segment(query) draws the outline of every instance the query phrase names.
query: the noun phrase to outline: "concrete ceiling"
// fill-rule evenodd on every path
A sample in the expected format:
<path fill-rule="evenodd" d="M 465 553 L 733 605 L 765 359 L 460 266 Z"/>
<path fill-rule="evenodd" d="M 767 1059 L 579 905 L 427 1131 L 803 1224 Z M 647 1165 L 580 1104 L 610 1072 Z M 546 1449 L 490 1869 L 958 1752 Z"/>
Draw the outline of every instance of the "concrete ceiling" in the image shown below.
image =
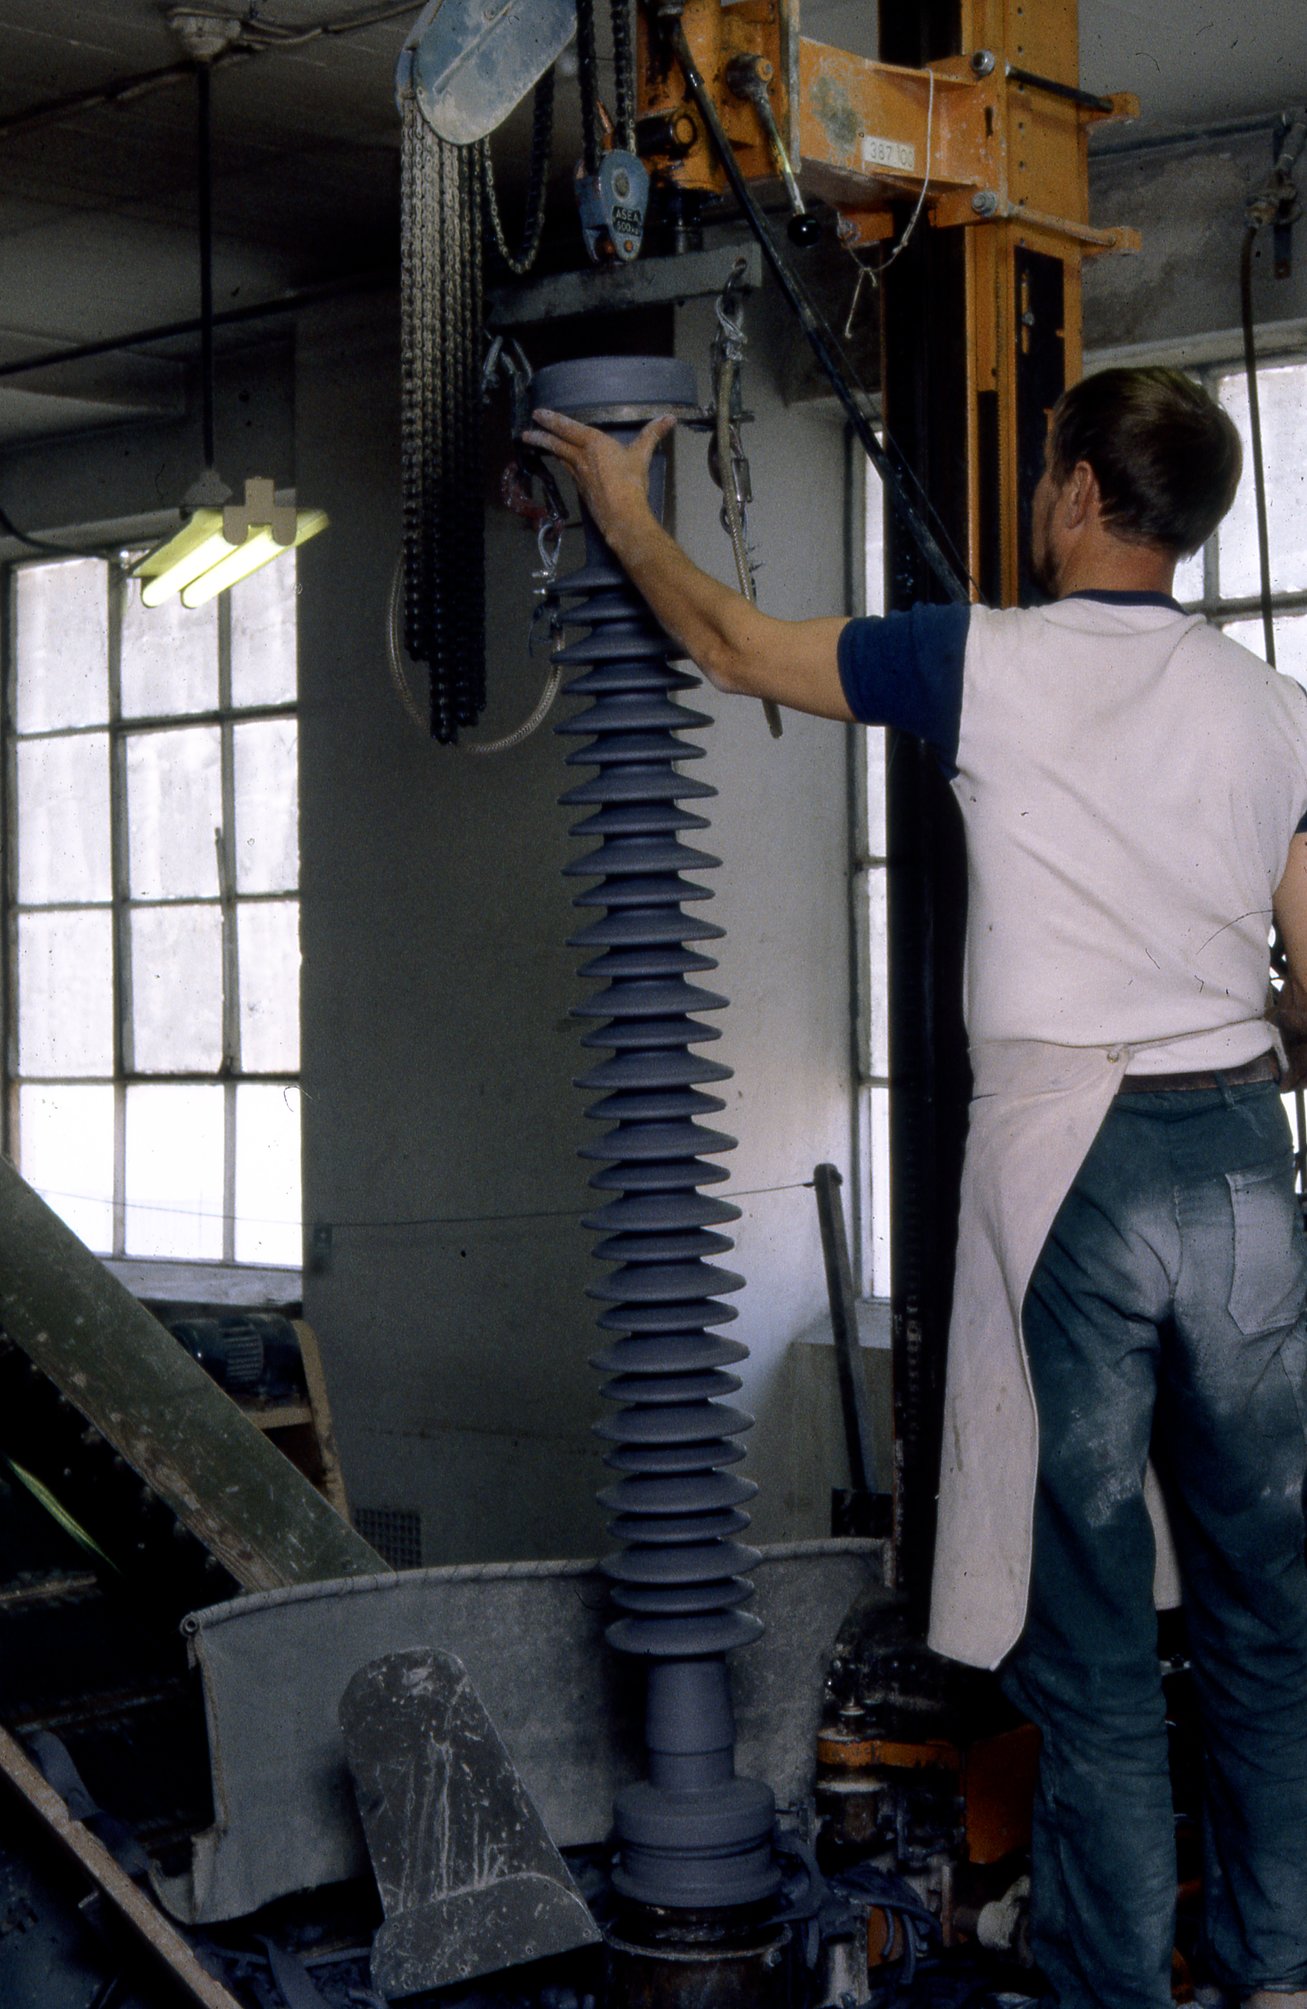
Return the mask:
<path fill-rule="evenodd" d="M 195 96 L 189 78 L 112 102 L 29 120 L 32 111 L 177 64 L 181 53 L 161 0 L 0 0 L 0 362 L 186 319 L 196 313 Z M 336 31 L 363 15 L 368 23 L 225 64 L 214 75 L 215 301 L 220 310 L 395 265 L 397 252 L 397 128 L 391 88 L 395 59 L 417 9 L 344 0 L 205 0 L 268 29 Z M 1145 107 L 1134 137 L 1215 127 L 1307 100 L 1307 5 L 1287 0 L 1081 0 L 1082 79 L 1089 89 L 1134 89 Z M 32 376 L 0 378 L 0 442 L 175 405 L 191 340 Z M 803 32 L 869 54 L 875 44 L 875 0 L 803 0 Z M 578 146 L 574 83 L 563 85 L 559 153 L 564 161 Z M 510 171 L 525 123 L 521 115 L 496 144 Z"/>

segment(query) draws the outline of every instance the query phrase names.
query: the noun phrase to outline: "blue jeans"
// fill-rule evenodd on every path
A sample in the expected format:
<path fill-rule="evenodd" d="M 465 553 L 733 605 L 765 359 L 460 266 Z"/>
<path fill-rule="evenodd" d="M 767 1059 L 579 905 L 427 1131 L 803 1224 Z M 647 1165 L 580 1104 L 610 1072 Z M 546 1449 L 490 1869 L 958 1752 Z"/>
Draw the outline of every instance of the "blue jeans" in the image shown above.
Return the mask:
<path fill-rule="evenodd" d="M 1025 1632 L 1004 1670 L 1004 1688 L 1043 1733 L 1035 1822 L 1032 1921 L 1036 1956 L 1063 2009 L 1169 2009 L 1175 1890 L 1174 1824 L 1153 1602 L 1154 1539 L 1141 1488 L 1150 1449 L 1163 1484 L 1176 1543 L 1205 1745 L 1204 1892 L 1207 1950 L 1216 1978 L 1234 1989 L 1307 1987 L 1307 1606 L 1303 1498 L 1307 1458 L 1307 1252 L 1294 1191 L 1287 1123 L 1273 1083 L 1119 1095 L 1057 1217 L 1026 1297 L 1024 1327 L 1041 1435 L 1030 1604 Z"/>

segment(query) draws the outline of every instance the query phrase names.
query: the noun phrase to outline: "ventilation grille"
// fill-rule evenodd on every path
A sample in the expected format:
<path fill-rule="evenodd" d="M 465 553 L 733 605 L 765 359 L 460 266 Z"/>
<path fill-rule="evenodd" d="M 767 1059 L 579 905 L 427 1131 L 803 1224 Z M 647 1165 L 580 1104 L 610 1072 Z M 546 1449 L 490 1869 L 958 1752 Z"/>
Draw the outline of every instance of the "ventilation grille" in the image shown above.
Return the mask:
<path fill-rule="evenodd" d="M 417 1510 L 383 1507 L 361 1507 L 354 1510 L 353 1519 L 357 1532 L 396 1570 L 414 1569 L 422 1567 L 422 1541 L 421 1516 Z"/>

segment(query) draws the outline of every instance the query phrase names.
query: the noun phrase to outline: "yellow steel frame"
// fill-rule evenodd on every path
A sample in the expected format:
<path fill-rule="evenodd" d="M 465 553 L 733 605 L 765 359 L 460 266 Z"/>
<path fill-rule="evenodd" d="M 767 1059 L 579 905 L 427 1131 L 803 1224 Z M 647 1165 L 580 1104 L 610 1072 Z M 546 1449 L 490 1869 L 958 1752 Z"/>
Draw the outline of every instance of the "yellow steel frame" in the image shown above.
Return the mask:
<path fill-rule="evenodd" d="M 887 238 L 901 225 L 902 205 L 925 192 L 923 222 L 934 228 L 966 230 L 969 508 L 967 561 L 973 578 L 979 576 L 983 517 L 977 413 L 980 393 L 993 390 L 998 401 L 1000 600 L 1016 599 L 1019 564 L 1016 381 L 1021 346 L 1029 342 L 1029 302 L 1019 297 L 1018 254 L 1023 248 L 1049 254 L 1063 266 L 1065 380 L 1080 375 L 1081 266 L 1086 256 L 1138 248 L 1136 232 L 1091 226 L 1088 213 L 1087 130 L 1097 119 L 1137 114 L 1137 99 L 1119 93 L 1104 110 L 1090 107 L 1013 79 L 1009 67 L 1074 87 L 1078 76 L 1078 0 L 963 0 L 963 54 L 918 70 L 870 61 L 800 37 L 797 0 L 685 0 L 681 24 L 745 176 L 774 185 L 778 168 L 754 106 L 730 90 L 726 73 L 733 56 L 761 58 L 777 122 L 804 191 L 837 207 L 841 237 L 853 249 Z M 726 181 L 707 135 L 700 130 L 674 61 L 662 61 L 642 15 L 639 51 L 640 112 L 692 120 L 694 139 L 686 151 L 651 164 L 683 189 L 719 193 Z M 994 60 L 978 69 L 970 57 L 981 50 Z"/>

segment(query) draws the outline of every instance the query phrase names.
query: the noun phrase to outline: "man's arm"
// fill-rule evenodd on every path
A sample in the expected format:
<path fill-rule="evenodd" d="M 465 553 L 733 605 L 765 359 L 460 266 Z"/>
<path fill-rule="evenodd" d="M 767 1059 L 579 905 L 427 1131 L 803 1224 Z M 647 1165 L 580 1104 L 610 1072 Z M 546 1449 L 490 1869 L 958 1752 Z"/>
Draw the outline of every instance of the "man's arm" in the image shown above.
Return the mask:
<path fill-rule="evenodd" d="M 652 454 L 677 422 L 670 416 L 651 421 L 629 447 L 564 415 L 542 410 L 534 412 L 535 427 L 522 435 L 528 444 L 553 454 L 567 467 L 602 535 L 667 632 L 719 689 L 775 701 L 791 708 L 842 721 L 854 718 L 844 694 L 837 659 L 838 638 L 846 623 L 842 616 L 787 622 L 762 614 L 739 594 L 699 569 L 656 520 L 646 500 Z"/>
<path fill-rule="evenodd" d="M 1292 838 L 1287 866 L 1273 899 L 1274 917 L 1284 945 L 1288 971 L 1274 1011 L 1270 1013 L 1284 1038 L 1290 1070 L 1281 1083 L 1282 1089 L 1292 1089 L 1307 1082 L 1307 832 Z"/>

